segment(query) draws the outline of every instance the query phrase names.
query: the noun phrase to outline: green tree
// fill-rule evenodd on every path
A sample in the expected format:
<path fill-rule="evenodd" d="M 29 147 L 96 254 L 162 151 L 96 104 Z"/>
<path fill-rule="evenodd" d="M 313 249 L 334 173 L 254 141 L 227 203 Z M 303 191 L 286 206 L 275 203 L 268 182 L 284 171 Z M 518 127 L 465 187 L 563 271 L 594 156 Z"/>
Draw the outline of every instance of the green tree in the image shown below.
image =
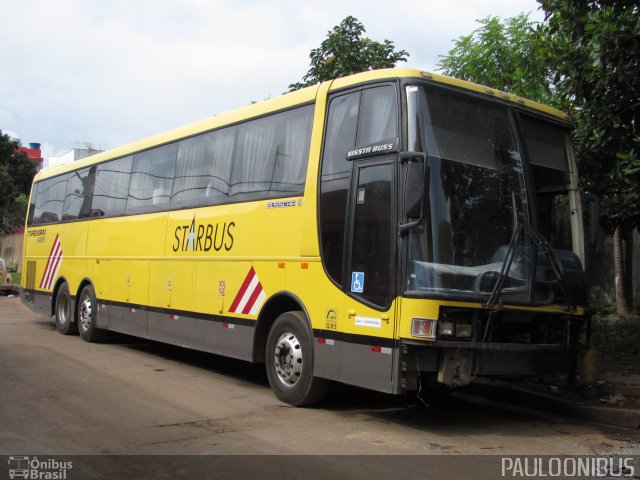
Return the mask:
<path fill-rule="evenodd" d="M 552 85 L 553 76 L 540 49 L 541 37 L 537 29 L 538 24 L 529 20 L 528 15 L 523 13 L 515 17 L 508 18 L 503 21 L 497 16 L 489 16 L 476 22 L 481 25 L 470 34 L 454 40 L 454 46 L 446 55 L 441 57 L 438 67 L 444 74 L 465 80 L 474 82 L 547 104 L 558 105 L 559 100 Z"/>
<path fill-rule="evenodd" d="M 36 171 L 36 166 L 24 153 L 16 151 L 20 146 L 20 142 L 11 138 L 0 131 L 0 193 L 0 233 L 9 233 L 17 226 L 22 225 L 25 217 L 27 200 L 32 180 Z"/>
<path fill-rule="evenodd" d="M 366 31 L 364 26 L 354 16 L 348 16 L 337 26 L 327 34 L 327 38 L 322 42 L 319 48 L 312 49 L 310 53 L 310 67 L 307 73 L 303 76 L 302 81 L 289 85 L 290 92 L 319 82 L 369 70 L 394 67 L 397 63 L 405 61 L 409 54 L 404 50 L 396 51 L 393 41 L 385 40 L 381 43 L 362 36 Z"/>
<path fill-rule="evenodd" d="M 617 305 L 619 313 L 627 313 L 631 304 L 625 293 L 625 285 L 632 279 L 626 278 L 622 258 L 622 238 L 634 229 L 640 227 L 640 4 L 635 0 L 589 0 L 577 2 L 562 0 L 538 0 L 546 14 L 545 24 L 541 31 L 546 38 L 549 65 L 555 72 L 555 81 L 560 94 L 573 104 L 572 114 L 576 125 L 574 139 L 584 190 L 596 194 L 600 199 L 602 225 L 613 235 Z"/>

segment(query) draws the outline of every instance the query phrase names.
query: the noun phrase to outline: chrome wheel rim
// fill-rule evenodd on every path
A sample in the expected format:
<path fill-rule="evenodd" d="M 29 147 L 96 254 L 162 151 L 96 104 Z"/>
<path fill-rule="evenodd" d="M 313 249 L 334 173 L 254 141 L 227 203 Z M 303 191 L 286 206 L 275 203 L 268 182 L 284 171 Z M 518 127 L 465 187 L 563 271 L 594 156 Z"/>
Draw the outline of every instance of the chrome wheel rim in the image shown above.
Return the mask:
<path fill-rule="evenodd" d="M 68 314 L 69 300 L 67 295 L 62 295 L 58 298 L 57 307 L 57 318 L 59 321 L 60 325 L 65 325 L 68 320 Z"/>
<path fill-rule="evenodd" d="M 294 334 L 288 332 L 281 335 L 276 344 L 274 362 L 276 374 L 280 382 L 287 387 L 291 387 L 295 385 L 301 377 L 303 366 L 302 348 L 299 341 Z"/>
<path fill-rule="evenodd" d="M 91 300 L 89 296 L 83 296 L 80 304 L 79 313 L 79 324 L 83 331 L 88 330 L 91 324 L 92 318 L 92 304 Z"/>

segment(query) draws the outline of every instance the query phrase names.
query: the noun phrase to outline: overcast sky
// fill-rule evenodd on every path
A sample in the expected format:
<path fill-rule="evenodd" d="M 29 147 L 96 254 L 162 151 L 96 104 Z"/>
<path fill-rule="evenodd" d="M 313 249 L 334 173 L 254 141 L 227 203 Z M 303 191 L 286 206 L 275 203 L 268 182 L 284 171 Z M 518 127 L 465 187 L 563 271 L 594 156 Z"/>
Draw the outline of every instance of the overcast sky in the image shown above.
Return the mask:
<path fill-rule="evenodd" d="M 504 19 L 528 11 L 532 20 L 540 21 L 544 16 L 535 0 L 237 0 L 0 0 L 0 38 L 2 70 L 0 77 L 0 130 L 22 140 L 23 144 L 42 142 L 44 156 L 63 154 L 70 149 L 90 143 L 96 148 L 107 149 L 285 92 L 289 84 L 301 79 L 309 67 L 309 50 L 318 47 L 331 29 L 350 14 L 365 24 L 366 36 L 378 41 L 389 39 L 410 53 L 408 67 L 434 71 L 440 57 L 452 47 L 452 40 L 477 28 L 475 20 L 494 14 Z"/>

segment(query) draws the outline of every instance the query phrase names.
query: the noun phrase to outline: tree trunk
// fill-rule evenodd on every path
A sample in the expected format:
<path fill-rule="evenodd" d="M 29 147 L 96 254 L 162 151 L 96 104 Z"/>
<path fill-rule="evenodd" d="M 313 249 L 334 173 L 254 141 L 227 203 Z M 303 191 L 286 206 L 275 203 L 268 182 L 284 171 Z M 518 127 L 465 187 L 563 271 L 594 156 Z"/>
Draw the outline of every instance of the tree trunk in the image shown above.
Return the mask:
<path fill-rule="evenodd" d="M 633 266 L 634 256 L 634 239 L 633 230 L 626 229 L 623 243 L 623 248 L 624 276 L 625 298 L 631 314 L 634 310 L 635 303 L 634 294 L 634 270 Z"/>
<path fill-rule="evenodd" d="M 621 229 L 618 225 L 614 231 L 613 236 L 613 249 L 614 259 L 615 281 L 615 286 L 616 302 L 618 314 L 624 315 L 629 313 L 630 310 L 626 295 L 624 268 L 625 264 L 624 262 Z"/>

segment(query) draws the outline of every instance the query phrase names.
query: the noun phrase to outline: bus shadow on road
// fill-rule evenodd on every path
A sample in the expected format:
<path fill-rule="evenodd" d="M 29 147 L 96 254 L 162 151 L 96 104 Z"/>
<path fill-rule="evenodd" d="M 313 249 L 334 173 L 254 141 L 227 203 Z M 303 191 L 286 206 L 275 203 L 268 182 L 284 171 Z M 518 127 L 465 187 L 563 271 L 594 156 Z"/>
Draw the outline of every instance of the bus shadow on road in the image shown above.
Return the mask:
<path fill-rule="evenodd" d="M 425 388 L 420 393 L 412 392 L 402 395 L 387 394 L 333 382 L 326 397 L 321 403 L 309 408 L 330 411 L 342 416 L 361 415 L 383 422 L 389 422 L 423 430 L 461 428 L 470 431 L 502 425 L 517 425 L 524 422 L 541 421 L 556 423 L 561 420 L 549 413 L 489 399 L 467 393 L 464 388 L 448 395 Z M 173 362 L 201 369 L 232 379 L 238 383 L 270 389 L 264 366 L 222 356 L 109 331 L 101 344 L 143 352 Z M 55 324 L 50 321 L 38 322 L 40 328 L 49 329 L 55 334 Z"/>
<path fill-rule="evenodd" d="M 263 365 L 252 364 L 245 361 L 222 356 L 211 353 L 127 335 L 110 331 L 107 336 L 101 343 L 111 344 L 144 352 L 160 357 L 166 360 L 199 368 L 257 386 L 263 386 L 269 389 L 266 373 Z"/>
<path fill-rule="evenodd" d="M 546 420 L 555 421 L 553 416 L 547 412 L 539 411 L 489 399 L 468 393 L 464 389 L 448 394 L 425 388 L 420 393 L 412 392 L 402 395 L 387 394 L 334 382 L 322 403 L 310 408 L 327 410 L 346 414 L 361 413 L 387 421 L 402 423 L 416 427 L 431 428 L 455 424 L 464 424 L 482 429 L 489 424 L 502 423 L 514 423 Z M 106 342 L 150 353 L 172 361 L 199 368 L 256 386 L 269 387 L 264 365 L 256 364 L 208 353 L 115 333 L 111 333 Z"/>

